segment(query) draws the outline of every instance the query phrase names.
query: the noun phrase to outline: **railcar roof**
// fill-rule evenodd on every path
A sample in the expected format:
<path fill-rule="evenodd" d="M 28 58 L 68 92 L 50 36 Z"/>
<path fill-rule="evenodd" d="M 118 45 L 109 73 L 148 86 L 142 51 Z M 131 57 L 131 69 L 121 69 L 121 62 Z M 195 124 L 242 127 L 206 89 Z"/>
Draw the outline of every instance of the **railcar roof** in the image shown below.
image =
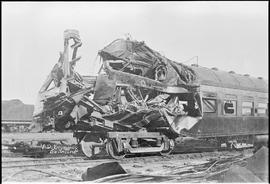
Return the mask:
<path fill-rule="evenodd" d="M 215 68 L 211 69 L 205 67 L 197 66 L 190 66 L 195 72 L 197 75 L 199 84 L 208 85 L 213 86 L 230 88 L 246 90 L 262 92 L 268 92 L 268 81 L 258 78 L 248 76 L 234 73 L 235 72 L 228 72 L 219 70 Z"/>

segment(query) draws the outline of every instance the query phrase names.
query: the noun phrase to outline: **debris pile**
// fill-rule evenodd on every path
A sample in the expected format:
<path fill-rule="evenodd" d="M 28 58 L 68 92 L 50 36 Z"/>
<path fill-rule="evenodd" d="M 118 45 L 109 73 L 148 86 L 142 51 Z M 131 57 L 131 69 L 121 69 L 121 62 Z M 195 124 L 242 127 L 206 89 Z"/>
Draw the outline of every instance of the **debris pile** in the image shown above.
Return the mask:
<path fill-rule="evenodd" d="M 118 39 L 114 41 L 99 52 L 99 54 L 103 61 L 106 66 L 110 65 L 113 69 L 145 77 L 159 81 L 169 86 L 180 86 L 184 84 L 192 85 L 196 80 L 196 75 L 194 71 L 190 68 L 185 65 L 175 62 L 169 59 L 157 52 L 148 47 L 143 41 L 139 42 L 135 40 L 130 40 L 129 38 L 125 40 L 123 39 Z"/>
<path fill-rule="evenodd" d="M 88 76 L 84 77 L 75 71 L 74 68 L 76 64 L 82 57 L 77 57 L 77 50 L 82 44 L 79 34 L 78 30 L 66 30 L 64 33 L 64 51 L 60 52 L 60 56 L 58 62 L 54 66 L 52 70 L 43 84 L 39 92 L 36 104 L 34 110 L 33 115 L 34 119 L 34 123 L 31 128 L 35 131 L 42 131 L 52 129 L 62 132 L 71 128 L 74 122 L 74 114 L 73 117 L 70 114 L 76 105 L 84 95 L 89 93 L 93 88 L 92 88 L 95 81 L 95 77 L 90 77 Z M 74 44 L 70 46 L 69 41 L 74 41 Z M 70 54 L 72 55 L 71 62 L 69 56 Z M 72 52 L 70 53 L 70 48 Z"/>
<path fill-rule="evenodd" d="M 113 158 L 117 152 L 122 152 L 127 149 L 129 153 L 152 152 L 162 152 L 162 154 L 169 154 L 174 147 L 173 139 L 180 135 L 189 136 L 189 131 L 202 117 L 202 106 L 198 89 L 196 73 L 190 67 L 173 61 L 169 59 L 148 47 L 144 42 L 139 42 L 135 40 L 125 39 L 117 39 L 101 50 L 98 54 L 102 63 L 98 76 L 89 80 L 90 77 L 81 77 L 74 69 L 76 62 L 81 58 L 76 56 L 78 47 L 82 46 L 78 31 L 74 30 L 66 30 L 64 36 L 64 51 L 60 53 L 60 57 L 57 63 L 52 70 L 39 92 L 38 98 L 34 113 L 35 125 L 41 124 L 44 130 L 53 129 L 61 132 L 72 130 L 79 143 L 81 143 L 83 152 L 89 157 L 94 154 L 98 154 L 105 146 L 108 142 L 106 149 Z M 122 133 L 120 137 L 112 132 L 129 132 L 129 135 Z M 69 58 L 69 49 L 72 49 L 72 59 Z M 70 46 L 69 43 L 73 39 L 74 45 Z M 155 142 L 146 140 L 152 138 Z M 139 147 L 147 147 L 149 148 L 143 149 Z M 135 140 L 130 140 L 131 136 Z"/>
<path fill-rule="evenodd" d="M 97 124 L 108 122 L 116 125 L 109 127 L 112 129 L 123 127 L 128 130 L 136 131 L 144 127 L 154 130 L 168 128 L 172 134 L 179 135 L 181 131 L 190 129 L 201 117 L 201 106 L 197 92 L 196 75 L 192 69 L 182 64 L 173 61 L 163 56 L 150 48 L 143 42 L 127 39 L 119 39 L 114 41 L 99 52 L 103 64 L 97 78 L 90 81 L 80 76 L 74 69 L 75 64 L 81 58 L 76 56 L 77 50 L 82 44 L 79 35 L 78 31 L 74 30 L 65 30 L 64 51 L 60 53 L 60 58 L 40 90 L 37 103 L 35 107 L 34 115 L 35 121 L 58 131 L 81 129 L 86 130 L 92 129 L 91 122 L 98 122 Z M 74 40 L 74 44 L 70 47 L 73 51 L 71 61 L 69 61 L 69 41 Z M 150 124 L 155 121 L 155 125 Z"/>

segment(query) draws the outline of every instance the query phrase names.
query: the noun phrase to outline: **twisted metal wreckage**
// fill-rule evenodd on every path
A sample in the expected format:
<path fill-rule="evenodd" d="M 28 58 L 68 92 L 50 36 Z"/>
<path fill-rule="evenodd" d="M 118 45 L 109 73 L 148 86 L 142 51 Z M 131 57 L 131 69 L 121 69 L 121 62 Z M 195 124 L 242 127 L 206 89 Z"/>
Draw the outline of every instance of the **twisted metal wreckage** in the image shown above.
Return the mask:
<path fill-rule="evenodd" d="M 102 60 L 102 65 L 97 77 L 81 76 L 74 70 L 76 63 L 81 57 L 77 57 L 77 50 L 82 44 L 78 31 L 74 30 L 66 30 L 64 33 L 64 52 L 60 53 L 60 57 L 39 92 L 37 103 L 35 107 L 34 116 L 35 122 L 43 127 L 50 127 L 58 131 L 73 130 L 74 135 L 81 144 L 82 149 L 86 156 L 90 157 L 98 153 L 104 148 L 113 158 L 121 158 L 128 154 L 154 152 L 158 152 L 161 154 L 169 154 L 173 149 L 175 144 L 174 139 L 179 136 L 184 136 L 188 135 L 188 131 L 202 116 L 200 98 L 196 81 L 196 76 L 193 70 L 187 66 L 173 61 L 165 57 L 148 47 L 145 43 L 129 39 L 117 39 L 101 50 L 98 54 Z M 72 55 L 71 62 L 69 57 L 70 49 L 72 50 Z M 70 40 L 73 40 L 74 44 L 70 46 Z"/>

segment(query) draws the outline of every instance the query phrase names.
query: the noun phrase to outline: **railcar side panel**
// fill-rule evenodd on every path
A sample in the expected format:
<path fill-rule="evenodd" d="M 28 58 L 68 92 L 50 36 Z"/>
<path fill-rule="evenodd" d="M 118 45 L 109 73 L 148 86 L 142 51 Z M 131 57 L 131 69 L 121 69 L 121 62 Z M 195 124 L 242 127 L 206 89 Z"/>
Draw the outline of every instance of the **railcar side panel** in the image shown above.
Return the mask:
<path fill-rule="evenodd" d="M 216 108 L 210 113 L 208 108 L 206 113 L 203 107 L 203 118 L 195 125 L 189 130 L 190 136 L 201 138 L 208 137 L 228 136 L 247 135 L 264 134 L 268 134 L 268 103 L 268 93 L 256 91 L 250 91 L 239 89 L 234 89 L 222 87 L 211 86 L 205 85 L 200 85 L 200 91 L 202 99 L 202 104 L 205 99 L 215 100 Z M 234 109 L 233 113 L 226 113 L 224 109 L 226 101 L 233 101 L 234 105 L 231 107 Z M 260 110 L 260 109 L 262 105 L 266 109 Z M 265 111 L 265 113 L 260 114 L 259 111 Z"/>
<path fill-rule="evenodd" d="M 224 136 L 245 135 L 266 134 L 268 134 L 268 118 L 264 117 L 204 117 L 193 127 L 192 127 L 190 131 L 190 135 L 198 138 L 209 137 Z"/>

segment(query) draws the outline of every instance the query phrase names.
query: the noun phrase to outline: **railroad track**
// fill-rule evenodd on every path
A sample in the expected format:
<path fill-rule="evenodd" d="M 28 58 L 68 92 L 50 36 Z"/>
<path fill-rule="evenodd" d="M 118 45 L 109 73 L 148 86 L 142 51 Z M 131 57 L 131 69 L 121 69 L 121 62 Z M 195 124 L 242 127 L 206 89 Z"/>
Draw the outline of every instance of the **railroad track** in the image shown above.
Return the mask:
<path fill-rule="evenodd" d="M 117 182 L 160 182 L 204 182 L 215 181 L 215 177 L 227 171 L 232 164 L 240 164 L 245 163 L 245 160 L 250 157 L 252 152 L 247 152 L 243 153 L 238 151 L 233 153 L 226 151 L 221 151 L 219 152 L 194 153 L 174 154 L 166 156 L 145 156 L 124 158 L 123 160 L 107 159 L 87 159 L 84 157 L 71 157 L 51 158 L 47 158 L 23 160 L 11 160 L 2 162 L 2 171 L 7 173 L 14 172 L 6 177 L 2 181 L 14 180 L 14 177 L 19 174 L 29 172 L 36 172 L 53 177 L 59 178 L 63 180 L 67 180 L 79 182 L 82 181 L 81 177 L 81 173 L 65 174 L 63 176 L 63 170 L 78 168 L 84 168 L 84 166 L 91 167 L 104 163 L 113 162 L 118 161 L 123 167 L 130 166 L 130 164 L 138 163 L 143 164 L 149 162 L 149 163 L 158 162 L 162 165 L 168 161 L 175 160 L 186 160 L 188 161 L 180 165 L 176 164 L 172 168 L 169 164 L 165 167 L 161 167 L 158 174 L 138 174 L 128 171 L 127 174 L 109 176 L 92 181 L 96 183 L 103 182 L 108 182 L 112 183 Z M 53 165 L 47 170 L 39 166 L 48 166 Z M 200 158 L 204 158 L 202 162 L 196 162 L 196 160 L 200 160 Z M 60 165 L 65 165 L 59 170 Z M 78 165 L 72 165 L 74 164 L 80 164 Z"/>
<path fill-rule="evenodd" d="M 93 159 L 87 159 L 87 158 L 83 156 L 84 157 L 67 157 L 45 158 L 36 159 L 18 160 L 2 160 L 2 169 L 17 168 L 23 168 L 54 165 L 61 165 L 80 164 L 103 163 L 115 161 L 117 161 L 113 159 L 106 159 L 106 157 L 97 158 Z M 154 155 L 135 157 L 137 156 L 131 156 L 122 160 L 117 160 L 120 163 L 128 163 L 140 160 L 162 160 L 167 161 L 165 160 L 180 159 L 189 159 L 207 157 L 213 158 L 226 157 L 231 157 L 230 152 L 228 151 L 222 151 L 218 152 L 212 152 L 196 153 L 174 154 L 166 156 L 152 156 Z M 241 157 L 241 152 L 240 151 L 237 155 Z"/>
<path fill-rule="evenodd" d="M 36 159 L 22 160 L 18 160 L 2 161 L 2 169 L 15 168 L 19 168 L 36 167 L 40 166 L 59 165 L 76 164 L 83 163 L 100 162 L 102 163 L 112 161 L 112 159 L 107 159 L 91 160 L 87 159 L 84 157 L 63 157 L 59 158 L 46 158 Z"/>
<path fill-rule="evenodd" d="M 70 157 L 64 156 L 66 157 L 56 157 L 46 158 L 38 159 L 34 159 L 20 160 L 22 159 L 14 160 L 3 160 L 2 158 L 2 163 L 14 163 L 12 162 L 16 163 L 14 162 L 18 163 L 27 161 L 29 162 L 33 161 L 31 162 L 40 161 L 49 161 L 53 160 L 51 161 L 58 160 L 66 160 L 70 159 L 68 160 L 72 159 L 70 160 L 77 159 L 82 159 L 86 157 Z"/>

